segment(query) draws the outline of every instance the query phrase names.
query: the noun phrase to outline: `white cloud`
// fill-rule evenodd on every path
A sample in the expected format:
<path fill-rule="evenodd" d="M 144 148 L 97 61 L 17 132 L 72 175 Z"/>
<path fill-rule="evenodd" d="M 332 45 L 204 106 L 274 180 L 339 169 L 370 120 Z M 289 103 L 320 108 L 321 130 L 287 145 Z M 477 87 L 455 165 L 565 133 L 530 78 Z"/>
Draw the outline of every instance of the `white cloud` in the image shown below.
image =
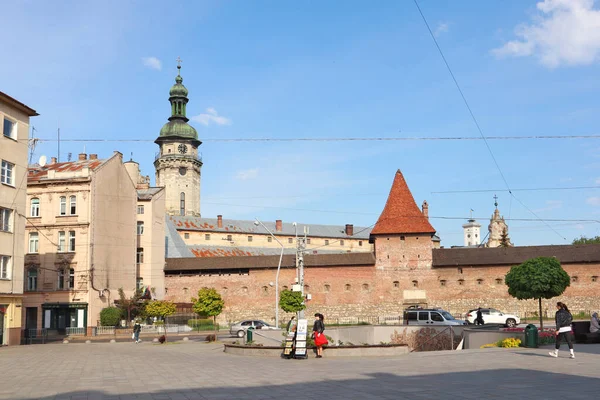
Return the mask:
<path fill-rule="evenodd" d="M 546 207 L 534 210 L 537 214 L 537 212 L 542 212 L 549 211 L 561 208 L 563 204 L 563 200 L 548 200 L 544 203 L 546 203 Z"/>
<path fill-rule="evenodd" d="M 600 197 L 591 197 L 587 199 L 586 198 L 586 203 L 593 206 L 600 206 Z"/>
<path fill-rule="evenodd" d="M 447 23 L 443 23 L 443 22 L 438 24 L 434 32 L 434 36 L 438 37 L 440 35 L 443 33 L 448 32 L 449 29 L 449 25 Z"/>
<path fill-rule="evenodd" d="M 215 108 L 210 107 L 206 109 L 206 113 L 200 114 L 196 116 L 191 117 L 192 121 L 198 122 L 206 126 L 212 123 L 219 125 L 231 125 L 231 120 L 225 117 L 219 115 Z"/>
<path fill-rule="evenodd" d="M 491 51 L 498 56 L 513 56 L 517 57 L 534 56 L 546 67 L 553 68 L 563 65 L 588 65 L 600 60 L 600 10 L 594 8 L 596 0 L 545 0 L 537 3 L 537 9 L 541 12 L 532 18 L 532 23 L 520 25 L 515 28 L 515 34 L 520 39 L 508 41 L 503 46 Z"/>
<path fill-rule="evenodd" d="M 252 169 L 242 170 L 237 172 L 236 179 L 241 180 L 245 180 L 256 179 L 258 176 L 259 168 L 254 168 Z"/>
<path fill-rule="evenodd" d="M 157 70 L 161 70 L 162 68 L 162 63 L 158 58 L 154 57 L 146 57 L 142 58 L 143 65 L 149 68 Z"/>

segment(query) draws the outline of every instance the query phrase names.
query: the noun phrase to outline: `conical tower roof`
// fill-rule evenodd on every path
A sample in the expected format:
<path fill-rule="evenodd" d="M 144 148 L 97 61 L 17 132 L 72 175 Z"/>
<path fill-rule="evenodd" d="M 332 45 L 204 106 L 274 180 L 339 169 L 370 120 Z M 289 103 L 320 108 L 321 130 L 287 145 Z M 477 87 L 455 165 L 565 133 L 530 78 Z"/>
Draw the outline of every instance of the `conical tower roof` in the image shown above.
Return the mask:
<path fill-rule="evenodd" d="M 417 205 L 400 170 L 397 170 L 394 181 L 385 206 L 376 224 L 371 233 L 372 235 L 385 234 L 420 233 L 435 233 L 435 230 L 428 220 L 423 214 Z"/>

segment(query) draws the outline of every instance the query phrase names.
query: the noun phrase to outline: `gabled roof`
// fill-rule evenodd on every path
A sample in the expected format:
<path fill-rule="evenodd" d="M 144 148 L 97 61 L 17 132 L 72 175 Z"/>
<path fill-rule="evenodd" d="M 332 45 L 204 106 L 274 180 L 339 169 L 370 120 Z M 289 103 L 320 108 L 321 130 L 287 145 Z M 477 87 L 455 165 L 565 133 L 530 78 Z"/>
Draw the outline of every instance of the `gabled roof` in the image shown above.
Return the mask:
<path fill-rule="evenodd" d="M 4 102 L 26 114 L 26 115 L 31 117 L 34 116 L 38 116 L 39 114 L 33 109 L 24 104 L 23 103 L 0 91 L 0 101 Z"/>
<path fill-rule="evenodd" d="M 85 160 L 79 160 L 67 162 L 48 164 L 44 166 L 34 165 L 29 165 L 28 182 L 33 182 L 48 179 L 48 171 L 54 171 L 58 174 L 55 179 L 68 179 L 77 177 L 76 173 L 81 171 L 85 168 L 88 168 L 91 172 L 97 169 L 109 159 L 89 159 Z M 62 174 L 59 173 L 73 173 L 73 175 Z"/>
<path fill-rule="evenodd" d="M 400 170 L 397 170 L 385 207 L 371 233 L 372 235 L 383 234 L 424 233 L 435 233 L 435 230 L 416 204 L 414 199 Z"/>
<path fill-rule="evenodd" d="M 137 192 L 138 200 L 151 200 L 153 196 L 160 192 L 160 191 L 164 189 L 163 187 L 149 187 L 151 188 L 143 189 L 138 189 Z"/>
<path fill-rule="evenodd" d="M 197 257 L 226 257 L 249 256 L 281 255 L 281 248 L 258 247 L 242 246 L 231 246 L 187 245 L 188 249 Z M 317 250 L 307 250 L 307 254 L 343 254 L 348 253 L 348 251 L 336 250 L 326 250 L 321 247 Z M 284 255 L 296 255 L 296 248 L 284 248 Z"/>

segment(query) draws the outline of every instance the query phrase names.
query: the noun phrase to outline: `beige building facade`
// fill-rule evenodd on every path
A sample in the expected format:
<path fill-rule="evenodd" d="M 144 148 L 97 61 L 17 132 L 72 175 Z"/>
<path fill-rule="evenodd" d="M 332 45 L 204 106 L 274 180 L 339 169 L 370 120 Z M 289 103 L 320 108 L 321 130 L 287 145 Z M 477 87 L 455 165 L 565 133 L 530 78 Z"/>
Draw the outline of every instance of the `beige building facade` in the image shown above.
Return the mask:
<path fill-rule="evenodd" d="M 137 239 L 137 194 L 136 189 L 123 163 L 121 153 L 115 152 L 112 157 L 102 160 L 93 154 L 80 154 L 77 161 L 57 163 L 54 157 L 48 165 L 29 167 L 26 211 L 27 217 L 25 244 L 25 275 L 23 309 L 23 322 L 26 336 L 42 329 L 55 334 L 83 333 L 91 334 L 92 328 L 98 324 L 100 311 L 118 299 L 118 289 L 122 287 L 128 297 L 135 291 L 137 275 L 136 257 Z"/>
<path fill-rule="evenodd" d="M 1 164 L 0 185 L 0 345 L 16 345 L 20 343 L 23 288 L 24 252 L 23 248 L 25 227 L 26 182 L 25 178 L 27 171 L 28 153 L 29 123 L 30 117 L 38 115 L 36 111 L 0 91 L 0 128 L 2 132 L 0 139 L 0 160 Z"/>

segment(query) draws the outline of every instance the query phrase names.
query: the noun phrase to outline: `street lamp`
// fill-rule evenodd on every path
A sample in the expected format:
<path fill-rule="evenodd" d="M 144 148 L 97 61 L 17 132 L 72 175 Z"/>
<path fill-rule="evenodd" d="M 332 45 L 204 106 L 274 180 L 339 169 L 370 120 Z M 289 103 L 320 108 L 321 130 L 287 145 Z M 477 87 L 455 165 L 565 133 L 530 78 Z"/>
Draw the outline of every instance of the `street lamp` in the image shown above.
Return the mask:
<path fill-rule="evenodd" d="M 275 287 L 275 322 L 276 328 L 279 328 L 279 276 L 284 250 L 284 246 L 270 230 L 257 218 L 255 218 L 254 225 L 257 226 L 261 225 L 281 247 L 281 252 L 278 266 L 276 274 Z"/>

